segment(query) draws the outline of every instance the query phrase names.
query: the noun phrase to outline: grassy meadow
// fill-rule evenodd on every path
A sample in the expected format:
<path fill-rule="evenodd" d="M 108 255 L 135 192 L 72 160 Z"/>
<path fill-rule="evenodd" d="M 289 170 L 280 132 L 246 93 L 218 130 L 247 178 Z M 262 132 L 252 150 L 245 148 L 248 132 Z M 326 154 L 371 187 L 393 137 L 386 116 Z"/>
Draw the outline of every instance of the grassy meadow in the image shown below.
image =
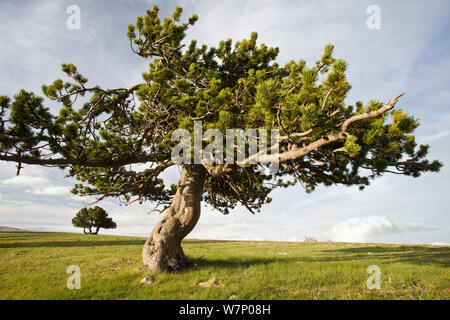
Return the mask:
<path fill-rule="evenodd" d="M 183 246 L 187 255 L 197 260 L 197 268 L 178 273 L 165 273 L 155 275 L 142 271 L 141 251 L 145 238 L 113 236 L 47 233 L 0 233 L 0 299 L 203 299 L 358 299 L 448 299 L 450 295 L 450 247 L 407 245 L 329 243 L 311 242 L 296 243 L 278 242 L 186 240 Z M 69 275 L 65 272 L 70 265 L 79 265 L 81 272 L 81 290 L 69 290 L 66 285 Z M 370 265 L 377 265 L 381 271 L 381 290 L 369 290 L 365 284 L 369 275 L 366 271 Z M 154 282 L 149 285 L 139 284 L 145 276 L 153 276 Z M 200 285 L 209 281 L 213 286 Z"/>

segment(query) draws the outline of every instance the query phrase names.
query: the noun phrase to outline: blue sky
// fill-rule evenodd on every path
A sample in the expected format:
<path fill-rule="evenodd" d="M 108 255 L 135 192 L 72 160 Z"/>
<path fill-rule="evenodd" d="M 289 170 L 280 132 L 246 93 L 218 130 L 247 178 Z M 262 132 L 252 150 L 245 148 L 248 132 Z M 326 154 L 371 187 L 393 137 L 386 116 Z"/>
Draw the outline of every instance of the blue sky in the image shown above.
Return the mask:
<path fill-rule="evenodd" d="M 255 216 L 238 207 L 227 217 L 204 207 L 199 223 L 190 238 L 273 240 L 297 241 L 309 236 L 322 240 L 405 243 L 450 243 L 450 186 L 449 171 L 450 155 L 448 143 L 450 136 L 450 37 L 450 4 L 447 0 L 430 2 L 420 1 L 263 1 L 259 0 L 237 1 L 146 1 L 142 0 L 96 1 L 3 0 L 0 5 L 0 94 L 12 96 L 22 88 L 41 94 L 40 86 L 63 76 L 60 70 L 60 63 L 74 63 L 91 82 L 106 87 L 129 86 L 139 82 L 141 73 L 147 71 L 148 62 L 130 53 L 125 27 L 154 4 L 160 6 L 162 15 L 169 15 L 177 3 L 185 8 L 185 17 L 196 12 L 201 20 L 188 32 L 187 40 L 195 38 L 198 42 L 213 45 L 224 39 L 238 40 L 249 36 L 252 31 L 258 31 L 260 41 L 280 48 L 279 63 L 302 58 L 312 63 L 319 58 L 327 42 L 336 45 L 335 56 L 346 59 L 349 64 L 348 78 L 353 86 L 346 103 L 376 99 L 386 101 L 402 91 L 407 93 L 397 106 L 421 119 L 421 126 L 416 132 L 419 143 L 431 144 L 430 158 L 442 160 L 445 165 L 440 174 L 426 174 L 418 179 L 388 175 L 376 181 L 363 192 L 347 187 L 319 188 L 314 194 L 305 194 L 300 187 L 273 192 L 274 201 Z M 0 166 L 0 225 L 47 231 L 74 231 L 70 221 L 86 200 L 74 197 L 69 191 L 74 181 L 64 178 L 64 173 L 55 169 L 27 166 L 19 177 L 15 177 L 15 165 L 2 162 Z M 114 200 L 107 200 L 101 204 L 118 224 L 118 229 L 105 232 L 109 234 L 147 235 L 160 216 L 147 214 L 152 208 L 152 204 L 121 206 Z M 69 30 L 66 26 L 68 5 L 78 5 L 81 10 L 81 30 Z M 377 5 L 381 10 L 381 30 L 369 30 L 365 24 L 369 16 L 366 11 L 369 5 Z M 174 170 L 165 174 L 168 180 L 175 183 L 178 173 Z M 49 104 L 54 111 L 58 106 Z"/>

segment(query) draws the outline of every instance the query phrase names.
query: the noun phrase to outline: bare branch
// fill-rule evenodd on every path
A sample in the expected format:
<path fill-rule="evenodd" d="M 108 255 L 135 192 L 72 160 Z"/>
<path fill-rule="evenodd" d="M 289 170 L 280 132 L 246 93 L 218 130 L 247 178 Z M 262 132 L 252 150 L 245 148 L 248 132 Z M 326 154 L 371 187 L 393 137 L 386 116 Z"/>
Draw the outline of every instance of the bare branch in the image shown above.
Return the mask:
<path fill-rule="evenodd" d="M 322 105 L 321 109 L 323 110 L 325 107 L 327 102 L 330 95 L 334 90 L 334 88 L 331 88 L 326 95 L 326 96 Z"/>
<path fill-rule="evenodd" d="M 394 108 L 400 97 L 401 97 L 406 94 L 405 93 L 401 93 L 392 99 L 385 105 L 381 108 L 375 111 L 369 112 L 354 116 L 347 120 L 343 123 L 341 128 L 342 132 L 346 132 L 349 126 L 353 123 L 357 121 L 358 121 L 371 118 L 375 118 L 381 115 Z"/>

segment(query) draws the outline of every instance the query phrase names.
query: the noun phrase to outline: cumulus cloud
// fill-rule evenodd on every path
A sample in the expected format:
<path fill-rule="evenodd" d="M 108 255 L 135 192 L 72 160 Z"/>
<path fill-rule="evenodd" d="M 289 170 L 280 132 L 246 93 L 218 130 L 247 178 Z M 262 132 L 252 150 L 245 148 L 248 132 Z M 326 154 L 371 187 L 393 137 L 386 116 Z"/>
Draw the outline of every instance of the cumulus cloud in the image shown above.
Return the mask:
<path fill-rule="evenodd" d="M 387 233 L 406 232 L 415 232 L 432 231 L 440 229 L 439 227 L 418 223 L 412 223 L 394 222 L 386 217 L 378 216 L 371 216 L 369 217 L 362 217 L 352 218 L 333 226 L 326 234 L 329 240 L 337 242 L 372 242 L 376 240 L 377 236 Z"/>
<path fill-rule="evenodd" d="M 4 206 L 0 207 L 0 213 L 2 212 L 2 208 L 6 208 L 6 206 L 10 206 L 9 207 L 16 205 L 28 205 L 33 203 L 30 201 L 20 201 L 4 199 L 3 195 L 1 193 L 0 196 L 0 204 Z"/>
<path fill-rule="evenodd" d="M 23 175 L 1 181 L 2 185 L 7 185 L 21 187 L 26 187 L 25 192 L 30 193 L 36 195 L 70 195 L 71 188 L 66 186 L 58 186 L 53 184 L 47 179 L 42 177 L 38 177 Z"/>
<path fill-rule="evenodd" d="M 38 187 L 44 185 L 49 184 L 49 182 L 46 178 L 40 177 L 36 177 L 24 175 L 20 175 L 22 176 L 16 176 L 12 178 L 4 180 L 2 183 L 6 185 L 26 186 L 33 187 Z"/>
<path fill-rule="evenodd" d="M 28 192 L 32 193 L 36 195 L 67 195 L 69 194 L 71 189 L 70 187 L 60 186 L 50 186 L 40 189 L 29 190 L 25 191 Z"/>

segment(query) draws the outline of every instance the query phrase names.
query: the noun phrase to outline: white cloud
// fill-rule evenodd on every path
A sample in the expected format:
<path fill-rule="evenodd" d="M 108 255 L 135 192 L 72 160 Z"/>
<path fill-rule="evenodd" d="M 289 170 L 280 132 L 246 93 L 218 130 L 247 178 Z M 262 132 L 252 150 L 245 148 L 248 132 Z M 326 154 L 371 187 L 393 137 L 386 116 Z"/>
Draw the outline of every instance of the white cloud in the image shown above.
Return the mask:
<path fill-rule="evenodd" d="M 0 194 L 0 204 L 2 204 L 2 207 L 0 207 L 0 213 L 3 211 L 2 208 L 6 209 L 8 208 L 7 206 L 25 205 L 28 205 L 34 203 L 30 201 L 20 201 L 4 199 L 2 194 Z"/>
<path fill-rule="evenodd" d="M 442 246 L 450 246 L 450 245 L 449 243 L 439 242 L 435 242 L 431 243 L 431 245 Z"/>
<path fill-rule="evenodd" d="M 42 187 L 42 186 L 50 184 L 50 183 L 47 178 L 40 177 L 36 177 L 24 175 L 19 175 L 21 176 L 16 176 L 12 178 L 2 181 L 3 184 L 8 185 L 22 186 L 33 187 Z"/>
<path fill-rule="evenodd" d="M 43 188 L 27 190 L 25 191 L 36 195 L 56 195 L 65 196 L 70 194 L 71 189 L 70 187 L 58 186 L 51 186 Z"/>
<path fill-rule="evenodd" d="M 335 242 L 363 242 L 363 243 L 375 241 L 378 236 L 385 233 L 408 232 L 418 232 L 439 230 L 439 227 L 427 225 L 420 223 L 409 223 L 395 222 L 385 217 L 375 216 L 359 218 L 361 217 L 349 219 L 334 226 L 329 231 L 325 232 L 326 237 Z"/>
<path fill-rule="evenodd" d="M 8 185 L 29 188 L 24 191 L 36 195 L 54 195 L 56 196 L 61 195 L 70 195 L 71 188 L 67 186 L 57 186 L 52 184 L 48 179 L 41 177 L 30 176 L 24 175 L 20 175 L 0 182 L 5 185 Z"/>

